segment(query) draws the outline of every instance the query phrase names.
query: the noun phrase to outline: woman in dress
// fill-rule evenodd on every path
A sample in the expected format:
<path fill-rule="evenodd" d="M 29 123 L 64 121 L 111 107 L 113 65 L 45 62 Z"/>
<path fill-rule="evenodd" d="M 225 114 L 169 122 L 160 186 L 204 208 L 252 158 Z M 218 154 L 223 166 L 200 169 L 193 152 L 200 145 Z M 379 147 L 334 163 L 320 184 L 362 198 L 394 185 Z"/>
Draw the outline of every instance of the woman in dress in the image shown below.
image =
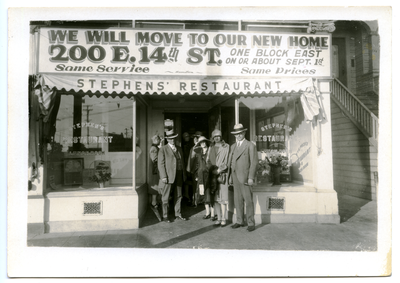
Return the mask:
<path fill-rule="evenodd" d="M 222 134 L 220 130 L 217 129 L 212 132 L 212 139 L 214 143 L 210 148 L 209 153 L 209 157 L 207 161 L 208 165 L 211 175 L 211 180 L 217 180 L 211 183 L 211 191 L 215 191 L 214 198 L 215 196 L 215 209 L 217 216 L 217 221 L 213 224 L 217 226 L 221 225 L 223 227 L 227 225 L 226 220 L 227 216 L 228 196 L 228 186 L 227 173 L 228 165 L 229 145 L 222 140 Z"/>
<path fill-rule="evenodd" d="M 206 213 L 203 219 L 209 219 L 216 220 L 214 212 L 214 196 L 211 191 L 210 185 L 209 172 L 209 168 L 207 165 L 207 161 L 209 152 L 210 140 L 206 139 L 204 136 L 200 136 L 194 150 L 196 154 L 195 169 L 195 178 L 197 181 L 197 192 L 198 198 L 197 203 L 200 203 L 204 201 L 205 205 Z"/>

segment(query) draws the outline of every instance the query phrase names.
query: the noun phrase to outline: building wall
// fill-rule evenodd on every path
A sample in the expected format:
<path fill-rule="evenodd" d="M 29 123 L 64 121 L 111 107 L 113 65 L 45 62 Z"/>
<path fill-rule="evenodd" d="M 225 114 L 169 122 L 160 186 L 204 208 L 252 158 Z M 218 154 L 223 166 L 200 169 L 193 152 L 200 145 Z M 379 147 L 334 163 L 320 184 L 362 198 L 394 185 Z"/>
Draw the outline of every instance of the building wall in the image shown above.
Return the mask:
<path fill-rule="evenodd" d="M 342 113 L 339 107 L 331 99 L 332 137 L 333 169 L 334 169 L 334 189 L 340 194 L 349 195 L 371 200 L 376 200 L 376 182 L 375 178 L 377 170 L 377 152 L 376 148 L 370 145 L 368 140 L 356 126 L 346 117 Z"/>
<path fill-rule="evenodd" d="M 377 89 L 379 90 L 379 80 L 379 76 L 374 75 L 372 65 L 372 48 L 370 32 L 364 28 L 356 33 L 355 38 L 356 47 L 355 45 L 356 71 L 356 86 L 354 94 L 360 99 L 362 103 L 366 105 L 376 116 L 379 116 L 379 98 Z"/>

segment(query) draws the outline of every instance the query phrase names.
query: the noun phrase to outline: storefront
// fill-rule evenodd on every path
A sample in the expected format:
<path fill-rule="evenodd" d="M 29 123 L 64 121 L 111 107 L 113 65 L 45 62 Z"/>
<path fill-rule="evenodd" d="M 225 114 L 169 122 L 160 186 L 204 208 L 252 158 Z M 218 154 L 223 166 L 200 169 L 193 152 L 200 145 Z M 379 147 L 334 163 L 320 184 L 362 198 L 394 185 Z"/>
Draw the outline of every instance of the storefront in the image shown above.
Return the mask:
<path fill-rule="evenodd" d="M 32 78 L 30 140 L 30 188 L 28 202 L 29 224 L 33 227 L 44 227 L 46 232 L 124 229 L 138 228 L 148 202 L 147 188 L 151 175 L 149 156 L 151 137 L 156 134 L 163 135 L 166 127 L 173 127 L 181 139 L 184 132 L 202 131 L 209 138 L 213 129 L 221 129 L 224 140 L 230 144 L 234 143 L 234 136 L 230 134 L 235 124 L 242 123 L 247 129 L 246 138 L 256 144 L 259 157 L 259 165 L 254 192 L 256 223 L 295 223 L 302 222 L 339 223 L 337 195 L 333 188 L 332 147 L 330 112 L 330 82 L 332 71 L 331 25 L 309 33 L 289 31 L 283 27 L 272 31 L 237 31 L 163 30 L 116 28 L 103 29 L 81 28 L 40 28 L 32 36 L 33 54 L 36 77 Z M 283 159 L 279 177 L 267 161 L 278 157 Z M 232 196 L 229 206 L 230 218 L 234 220 L 235 213 Z M 37 119 L 44 120 L 43 127 L 36 126 Z M 35 114 L 35 104 L 40 110 L 40 115 Z"/>

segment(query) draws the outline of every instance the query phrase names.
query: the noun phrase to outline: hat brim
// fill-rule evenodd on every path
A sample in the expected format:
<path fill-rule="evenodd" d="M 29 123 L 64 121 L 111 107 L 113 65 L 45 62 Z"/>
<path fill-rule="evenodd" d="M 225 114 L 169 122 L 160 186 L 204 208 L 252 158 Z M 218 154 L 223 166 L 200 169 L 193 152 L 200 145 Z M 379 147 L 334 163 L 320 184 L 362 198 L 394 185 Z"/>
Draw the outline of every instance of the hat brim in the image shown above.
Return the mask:
<path fill-rule="evenodd" d="M 203 140 L 197 142 L 195 146 L 201 145 L 199 144 L 202 142 L 208 142 L 206 143 L 211 144 L 211 141 L 207 139 L 203 139 Z"/>
<path fill-rule="evenodd" d="M 170 139 L 175 138 L 179 135 L 177 134 L 170 136 L 165 136 L 166 139 Z"/>
<path fill-rule="evenodd" d="M 247 131 L 247 129 L 241 129 L 243 130 L 235 131 L 231 132 L 231 134 L 236 134 Z"/>

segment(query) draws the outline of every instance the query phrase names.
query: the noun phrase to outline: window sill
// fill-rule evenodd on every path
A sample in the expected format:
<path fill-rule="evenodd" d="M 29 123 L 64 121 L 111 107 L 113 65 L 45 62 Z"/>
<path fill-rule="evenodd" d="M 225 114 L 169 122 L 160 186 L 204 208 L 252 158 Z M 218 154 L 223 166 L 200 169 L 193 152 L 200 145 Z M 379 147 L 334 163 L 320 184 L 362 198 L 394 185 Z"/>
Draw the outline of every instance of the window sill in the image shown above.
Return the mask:
<path fill-rule="evenodd" d="M 99 188 L 96 184 L 88 184 L 90 185 L 85 184 L 80 186 L 69 186 L 71 187 L 65 186 L 61 187 L 54 190 L 48 191 L 45 193 L 45 197 L 49 198 L 58 197 L 72 197 L 85 196 L 92 195 L 90 196 L 105 195 L 126 195 L 137 194 L 136 190 L 142 186 L 142 184 L 137 184 L 135 191 L 132 186 L 133 185 L 125 184 L 111 185 L 107 185 L 103 188 Z"/>

